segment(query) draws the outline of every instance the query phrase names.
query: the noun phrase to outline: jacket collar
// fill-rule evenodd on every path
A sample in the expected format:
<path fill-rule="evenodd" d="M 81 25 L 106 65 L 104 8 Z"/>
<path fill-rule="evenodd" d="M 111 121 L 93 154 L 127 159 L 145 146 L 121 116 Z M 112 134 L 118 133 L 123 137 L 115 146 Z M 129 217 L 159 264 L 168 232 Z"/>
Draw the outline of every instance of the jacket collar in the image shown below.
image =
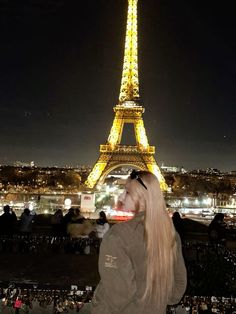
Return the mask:
<path fill-rule="evenodd" d="M 144 220 L 145 212 L 143 211 L 136 213 L 134 217 L 133 216 L 133 221 L 142 222 Z"/>

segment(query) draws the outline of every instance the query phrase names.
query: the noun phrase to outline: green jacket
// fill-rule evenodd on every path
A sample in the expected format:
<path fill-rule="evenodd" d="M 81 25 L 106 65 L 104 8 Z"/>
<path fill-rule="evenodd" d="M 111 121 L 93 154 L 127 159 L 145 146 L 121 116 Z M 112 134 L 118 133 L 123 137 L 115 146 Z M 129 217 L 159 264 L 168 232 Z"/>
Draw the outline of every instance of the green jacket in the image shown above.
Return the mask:
<path fill-rule="evenodd" d="M 81 313 L 100 314 L 162 314 L 166 313 L 166 307 L 157 313 L 156 304 L 146 303 L 141 299 L 145 289 L 146 277 L 145 242 L 143 238 L 144 230 L 142 221 L 143 215 L 140 213 L 130 221 L 114 225 L 107 233 L 103 239 L 100 250 L 99 263 L 99 271 L 101 280 L 95 291 L 92 303 L 84 307 Z M 187 279 L 185 266 L 183 258 L 180 237 L 176 232 L 178 248 L 177 261 L 175 267 L 175 286 L 174 293 L 167 304 L 175 304 L 179 302 L 185 292 Z"/>

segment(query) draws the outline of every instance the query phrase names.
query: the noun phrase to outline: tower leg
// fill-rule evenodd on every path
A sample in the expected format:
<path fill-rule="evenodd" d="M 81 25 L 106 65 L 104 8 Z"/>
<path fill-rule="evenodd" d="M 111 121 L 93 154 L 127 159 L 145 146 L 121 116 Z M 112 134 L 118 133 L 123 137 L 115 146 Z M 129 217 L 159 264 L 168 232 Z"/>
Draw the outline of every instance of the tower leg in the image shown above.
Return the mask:
<path fill-rule="evenodd" d="M 154 156 L 150 156 L 146 157 L 144 155 L 144 161 L 147 167 L 147 169 L 157 177 L 160 184 L 160 187 L 162 191 L 166 191 L 168 186 L 167 185 L 163 176 L 161 172 L 159 167 L 156 162 Z"/>
<path fill-rule="evenodd" d="M 101 176 L 103 172 L 107 165 L 107 163 L 108 162 L 104 161 L 103 155 L 100 155 L 99 159 L 98 160 L 95 164 L 85 183 L 89 188 L 93 188 Z"/>

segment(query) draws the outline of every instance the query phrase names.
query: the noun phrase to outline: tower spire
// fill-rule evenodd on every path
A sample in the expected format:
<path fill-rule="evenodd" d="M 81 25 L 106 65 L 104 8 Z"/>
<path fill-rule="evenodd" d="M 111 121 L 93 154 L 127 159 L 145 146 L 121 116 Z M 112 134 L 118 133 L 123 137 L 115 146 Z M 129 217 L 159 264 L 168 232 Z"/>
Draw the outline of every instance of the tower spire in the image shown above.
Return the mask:
<path fill-rule="evenodd" d="M 139 101 L 139 90 L 138 67 L 138 55 L 137 32 L 137 6 L 138 0 L 128 0 L 128 11 L 126 31 L 124 58 L 122 75 L 120 92 L 119 99 L 120 105 L 126 101 Z"/>

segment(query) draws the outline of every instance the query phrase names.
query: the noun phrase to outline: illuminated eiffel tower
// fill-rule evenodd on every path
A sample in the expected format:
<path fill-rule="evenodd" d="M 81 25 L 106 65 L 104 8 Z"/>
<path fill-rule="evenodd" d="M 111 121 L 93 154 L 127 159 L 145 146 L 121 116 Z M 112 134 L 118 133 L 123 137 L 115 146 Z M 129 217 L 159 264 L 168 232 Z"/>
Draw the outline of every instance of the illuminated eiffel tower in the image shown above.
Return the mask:
<path fill-rule="evenodd" d="M 98 183 L 103 181 L 109 172 L 121 165 L 134 166 L 139 169 L 148 170 L 156 175 L 159 180 L 162 190 L 166 190 L 167 186 L 154 157 L 155 151 L 155 147 L 149 145 L 142 116 L 145 110 L 139 103 L 138 57 L 137 34 L 137 6 L 138 0 L 128 0 L 128 12 L 126 33 L 124 59 L 120 93 L 119 98 L 119 102 L 114 108 L 115 115 L 109 136 L 106 145 L 100 145 L 100 155 L 87 179 L 86 184 L 89 188 L 93 188 Z M 130 146 L 120 145 L 121 141 L 123 129 L 125 123 L 133 123 L 136 142 L 136 146 Z"/>

